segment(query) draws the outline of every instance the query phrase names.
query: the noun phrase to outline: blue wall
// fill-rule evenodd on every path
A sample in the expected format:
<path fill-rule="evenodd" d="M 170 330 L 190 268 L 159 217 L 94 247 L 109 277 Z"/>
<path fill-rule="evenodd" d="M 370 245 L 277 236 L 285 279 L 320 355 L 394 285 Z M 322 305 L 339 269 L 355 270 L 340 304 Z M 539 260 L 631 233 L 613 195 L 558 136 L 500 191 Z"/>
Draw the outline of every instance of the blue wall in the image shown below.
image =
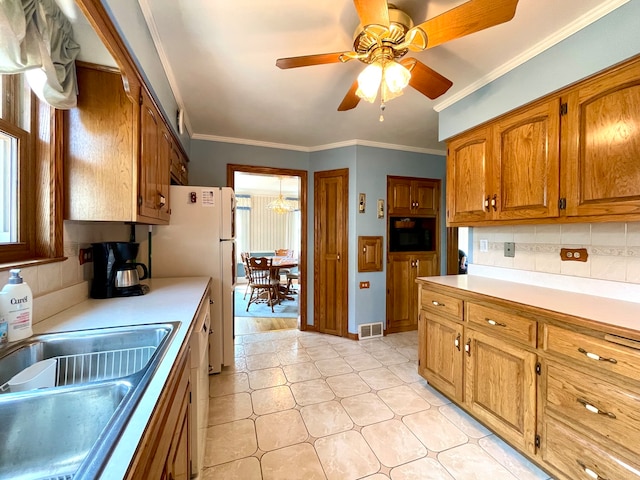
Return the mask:
<path fill-rule="evenodd" d="M 164 70 L 138 2 L 134 0 L 101 0 L 106 9 L 133 57 L 146 80 L 147 85 L 151 87 L 152 93 L 163 111 L 165 117 L 173 128 L 174 133 L 180 141 L 188 154 L 190 149 L 190 138 L 186 130 L 183 135 L 178 135 L 177 124 L 177 115 L 178 105 Z"/>
<path fill-rule="evenodd" d="M 383 272 L 357 273 L 357 237 L 363 235 L 382 236 L 386 238 L 386 189 L 387 175 L 416 176 L 443 180 L 441 205 L 444 205 L 445 157 L 439 156 L 360 146 L 351 146 L 309 153 L 253 146 L 198 140 L 194 140 L 191 145 L 190 184 L 219 186 L 226 185 L 226 169 L 228 163 L 308 170 L 308 257 L 307 312 L 309 324 L 313 324 L 314 292 L 315 285 L 313 281 L 314 261 L 314 226 L 313 222 L 314 202 L 314 172 L 345 168 L 349 169 L 348 292 L 348 330 L 357 334 L 357 324 L 386 320 L 386 260 Z M 444 213 L 441 217 L 441 272 L 446 272 L 444 254 L 446 250 L 445 219 Z M 359 192 L 367 195 L 367 207 L 364 214 L 358 214 Z M 377 199 L 385 200 L 385 218 L 378 219 L 376 213 Z M 371 289 L 358 289 L 359 281 L 370 281 Z"/>
<path fill-rule="evenodd" d="M 444 140 L 484 122 L 633 56 L 640 53 L 640 0 L 631 0 L 626 4 L 496 80 L 440 112 L 439 117 L 439 140 Z"/>

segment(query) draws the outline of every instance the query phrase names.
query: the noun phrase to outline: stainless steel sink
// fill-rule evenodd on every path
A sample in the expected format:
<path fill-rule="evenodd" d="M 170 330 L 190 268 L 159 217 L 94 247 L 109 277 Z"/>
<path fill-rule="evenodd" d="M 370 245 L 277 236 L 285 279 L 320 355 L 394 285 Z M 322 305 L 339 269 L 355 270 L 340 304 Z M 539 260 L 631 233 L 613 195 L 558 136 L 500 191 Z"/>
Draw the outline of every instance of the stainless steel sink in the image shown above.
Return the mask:
<path fill-rule="evenodd" d="M 53 391 L 9 396 L 0 403 L 0 446 L 0 478 L 23 479 L 64 477 L 75 473 L 82 462 L 89 454 L 107 425 L 115 423 L 114 414 L 133 386 L 130 382 L 116 381 L 107 383 L 60 389 Z"/>
<path fill-rule="evenodd" d="M 18 372 L 38 361 L 50 358 L 58 359 L 58 386 L 0 395 L 0 479 L 32 480 L 39 479 L 92 479 L 98 477 L 135 408 L 142 397 L 178 327 L 179 323 L 162 324 L 100 329 L 40 335 L 0 350 L 0 377 L 3 383 Z M 127 356 L 114 357 L 114 352 L 131 352 L 152 346 L 152 352 L 142 360 Z M 60 367 L 61 359 L 80 359 L 77 365 L 68 364 L 66 373 Z"/>
<path fill-rule="evenodd" d="M 169 333 L 173 330 L 174 324 L 158 324 L 88 330 L 49 334 L 35 336 L 0 350 L 0 387 L 15 375 L 36 362 L 47 359 L 54 358 L 58 360 L 57 371 L 57 385 L 79 384 L 124 377 L 141 370 L 146 366 Z"/>

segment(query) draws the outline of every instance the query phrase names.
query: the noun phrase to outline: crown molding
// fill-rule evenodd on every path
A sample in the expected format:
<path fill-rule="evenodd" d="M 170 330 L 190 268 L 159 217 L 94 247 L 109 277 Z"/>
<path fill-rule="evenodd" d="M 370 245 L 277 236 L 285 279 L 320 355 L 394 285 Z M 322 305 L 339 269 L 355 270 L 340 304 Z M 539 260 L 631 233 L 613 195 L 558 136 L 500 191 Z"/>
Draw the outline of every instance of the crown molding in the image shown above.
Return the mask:
<path fill-rule="evenodd" d="M 434 106 L 435 112 L 440 112 L 514 69 L 530 60 L 537 55 L 554 46 L 575 33 L 598 20 L 631 0 L 609 0 L 588 12 L 577 19 L 509 61 L 498 67 L 468 86 Z"/>
<path fill-rule="evenodd" d="M 192 134 L 191 140 L 200 140 L 262 147 L 297 151 L 310 153 L 352 146 L 364 146 L 383 149 L 403 151 L 409 152 L 442 156 L 446 156 L 446 151 L 442 150 L 430 149 L 400 145 L 383 143 L 357 139 L 340 142 L 309 147 L 258 141 L 248 139 L 244 139 L 203 134 Z"/>
<path fill-rule="evenodd" d="M 161 42 L 159 32 L 149 4 L 147 0 L 137 0 L 145 20 L 164 71 L 179 109 L 183 109 L 184 113 L 184 125 L 189 135 L 193 131 L 187 110 L 184 108 L 184 104 L 175 76 Z"/>

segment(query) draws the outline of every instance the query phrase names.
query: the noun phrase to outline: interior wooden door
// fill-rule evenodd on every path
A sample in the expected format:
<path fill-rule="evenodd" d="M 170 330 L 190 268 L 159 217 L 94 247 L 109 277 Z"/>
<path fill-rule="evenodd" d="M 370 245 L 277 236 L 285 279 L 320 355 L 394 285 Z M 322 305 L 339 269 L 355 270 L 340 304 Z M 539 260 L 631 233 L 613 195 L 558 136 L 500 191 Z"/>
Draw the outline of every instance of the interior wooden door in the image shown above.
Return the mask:
<path fill-rule="evenodd" d="M 347 325 L 348 289 L 348 263 L 347 259 L 348 245 L 348 168 L 314 173 L 314 181 L 314 322 L 319 332 L 342 336 L 346 336 L 348 331 Z"/>

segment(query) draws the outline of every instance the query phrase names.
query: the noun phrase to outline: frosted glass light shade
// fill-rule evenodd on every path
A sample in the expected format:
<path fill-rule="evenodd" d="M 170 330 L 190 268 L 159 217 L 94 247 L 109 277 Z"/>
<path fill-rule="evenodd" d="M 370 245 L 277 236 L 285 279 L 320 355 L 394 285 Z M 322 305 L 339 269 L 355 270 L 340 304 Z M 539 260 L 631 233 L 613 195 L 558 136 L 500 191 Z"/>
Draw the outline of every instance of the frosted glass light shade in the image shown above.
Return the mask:
<path fill-rule="evenodd" d="M 358 77 L 358 87 L 356 94 L 361 98 L 371 103 L 375 101 L 378 90 L 382 90 L 382 97 L 383 103 L 402 94 L 402 90 L 408 85 L 411 75 L 408 69 L 394 61 L 383 63 L 379 62 L 375 62 L 369 65 L 362 71 Z"/>
<path fill-rule="evenodd" d="M 383 71 L 382 66 L 378 61 L 367 66 L 358 76 L 358 87 L 356 94 L 361 98 L 371 103 L 375 101 L 380 84 L 381 84 Z"/>
<path fill-rule="evenodd" d="M 402 65 L 394 61 L 393 61 L 386 64 L 384 70 L 384 80 L 389 90 L 394 93 L 397 93 L 403 89 L 408 85 L 411 75 L 408 69 L 407 69 Z"/>

